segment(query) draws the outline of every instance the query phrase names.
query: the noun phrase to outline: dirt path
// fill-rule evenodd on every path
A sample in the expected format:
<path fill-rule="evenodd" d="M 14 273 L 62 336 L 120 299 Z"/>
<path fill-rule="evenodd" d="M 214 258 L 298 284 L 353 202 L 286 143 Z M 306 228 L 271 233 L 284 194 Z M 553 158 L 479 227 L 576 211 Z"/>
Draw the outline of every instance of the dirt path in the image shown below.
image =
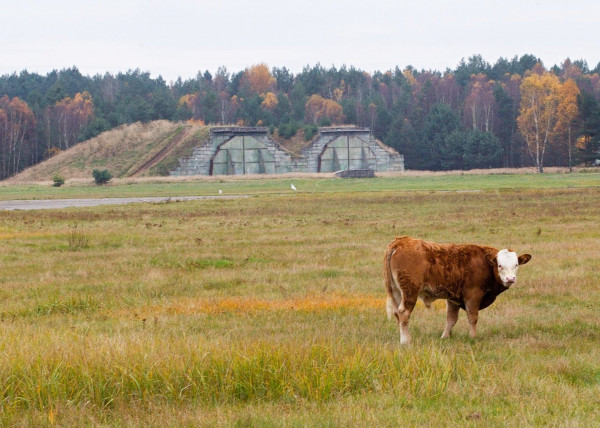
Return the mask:
<path fill-rule="evenodd" d="M 182 129 L 177 136 L 173 138 L 169 144 L 162 149 L 133 173 L 128 177 L 136 177 L 142 174 L 158 163 L 165 158 L 170 151 L 181 141 L 187 136 L 192 129 L 191 127 Z"/>

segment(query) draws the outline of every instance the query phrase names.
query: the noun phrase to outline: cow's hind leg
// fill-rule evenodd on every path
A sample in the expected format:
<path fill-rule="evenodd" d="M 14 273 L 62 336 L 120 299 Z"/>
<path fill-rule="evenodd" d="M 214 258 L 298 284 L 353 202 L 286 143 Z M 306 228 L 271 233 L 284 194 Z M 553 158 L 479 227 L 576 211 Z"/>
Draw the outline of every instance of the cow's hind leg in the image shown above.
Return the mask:
<path fill-rule="evenodd" d="M 459 312 L 460 306 L 448 300 L 447 301 L 447 317 L 446 326 L 444 331 L 441 337 L 446 338 L 450 337 L 452 329 L 456 323 L 458 319 Z"/>
<path fill-rule="evenodd" d="M 400 330 L 400 339 L 401 344 L 409 344 L 411 339 L 408 328 L 409 320 L 417 300 L 417 293 L 411 293 L 410 290 L 403 289 L 402 296 L 402 300 L 400 305 L 398 309 L 398 322 Z"/>

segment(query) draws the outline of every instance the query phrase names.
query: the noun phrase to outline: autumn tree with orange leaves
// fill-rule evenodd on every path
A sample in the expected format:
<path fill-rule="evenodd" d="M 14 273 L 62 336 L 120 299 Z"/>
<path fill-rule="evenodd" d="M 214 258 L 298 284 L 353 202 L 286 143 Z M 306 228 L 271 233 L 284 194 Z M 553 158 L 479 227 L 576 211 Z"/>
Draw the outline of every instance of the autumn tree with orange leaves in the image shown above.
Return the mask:
<path fill-rule="evenodd" d="M 29 144 L 34 132 L 35 124 L 35 119 L 32 111 L 26 103 L 17 97 L 10 99 L 6 95 L 0 98 L 0 178 L 4 179 L 14 174 L 20 170 L 21 157 L 25 146 Z"/>
<path fill-rule="evenodd" d="M 263 102 L 262 100 L 261 106 L 267 110 L 271 111 L 275 109 L 276 108 L 278 104 L 278 100 L 276 95 L 272 92 L 267 92 L 264 97 Z"/>
<path fill-rule="evenodd" d="M 266 64 L 257 64 L 245 70 L 242 79 L 242 86 L 246 87 L 252 92 L 258 94 L 264 94 L 275 89 L 276 83 L 276 79 L 271 74 Z"/>
<path fill-rule="evenodd" d="M 76 93 L 73 98 L 67 97 L 48 107 L 45 114 L 46 125 L 49 130 L 54 129 L 57 142 L 56 147 L 63 149 L 67 149 L 73 145 L 76 144 L 84 128 L 90 123 L 94 116 L 94 107 L 91 96 L 87 91 L 80 93 Z M 47 150 L 49 150 L 53 145 L 49 139 Z"/>
<path fill-rule="evenodd" d="M 315 94 L 310 96 L 305 106 L 305 115 L 306 121 L 313 124 L 317 124 L 324 119 L 328 119 L 332 124 L 339 124 L 343 122 L 344 118 L 343 109 L 341 105 L 334 101 L 329 99 L 325 99 L 319 95 Z"/>

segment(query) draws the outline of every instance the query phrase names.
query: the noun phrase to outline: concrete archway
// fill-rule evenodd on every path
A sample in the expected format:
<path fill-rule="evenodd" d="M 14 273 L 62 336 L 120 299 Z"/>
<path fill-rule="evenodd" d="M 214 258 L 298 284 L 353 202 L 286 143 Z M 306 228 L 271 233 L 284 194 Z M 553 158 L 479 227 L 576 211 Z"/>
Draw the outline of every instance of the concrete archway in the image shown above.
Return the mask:
<path fill-rule="evenodd" d="M 318 163 L 318 172 L 334 172 L 342 170 L 355 169 L 375 169 L 376 165 L 376 157 L 374 153 L 366 142 L 356 136 L 344 135 L 340 135 L 325 145 L 319 156 Z"/>
<path fill-rule="evenodd" d="M 231 175 L 254 174 L 274 174 L 276 171 L 274 157 L 265 145 L 255 138 L 247 135 L 238 135 L 232 137 L 217 147 L 215 152 L 210 161 L 210 175 Z"/>

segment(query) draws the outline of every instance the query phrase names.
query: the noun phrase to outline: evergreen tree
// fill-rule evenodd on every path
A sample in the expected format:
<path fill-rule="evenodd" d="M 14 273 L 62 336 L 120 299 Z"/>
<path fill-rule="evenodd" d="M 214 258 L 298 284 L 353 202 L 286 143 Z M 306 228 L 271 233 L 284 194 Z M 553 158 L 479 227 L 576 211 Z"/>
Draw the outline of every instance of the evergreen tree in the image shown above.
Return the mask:
<path fill-rule="evenodd" d="M 290 93 L 293 88 L 294 84 L 294 76 L 286 67 L 278 68 L 272 68 L 272 74 L 275 78 L 277 83 L 277 91 L 284 93 Z"/>
<path fill-rule="evenodd" d="M 444 145 L 440 147 L 440 165 L 442 170 L 460 170 L 464 169 L 463 156 L 464 158 L 464 148 L 467 132 L 456 129 L 450 133 L 445 140 Z"/>
<path fill-rule="evenodd" d="M 305 107 L 307 100 L 306 92 L 303 85 L 300 83 L 296 83 L 295 87 L 290 94 L 290 101 L 292 109 L 291 115 L 293 120 L 300 121 L 304 120 L 305 111 Z"/>
<path fill-rule="evenodd" d="M 493 92 L 497 108 L 497 119 L 494 127 L 496 135 L 503 150 L 503 160 L 502 165 L 505 167 L 511 167 L 518 163 L 518 151 L 514 148 L 515 143 L 514 141 L 517 130 L 516 125 L 516 119 L 515 102 L 500 84 L 496 84 Z"/>
<path fill-rule="evenodd" d="M 583 162 L 589 164 L 595 164 L 600 157 L 600 103 L 594 95 L 586 91 L 581 91 L 578 101 L 579 109 L 581 115 L 582 127 L 581 135 L 576 144 L 579 159 Z"/>
<path fill-rule="evenodd" d="M 464 133 L 464 142 L 463 165 L 465 169 L 490 168 L 500 167 L 502 163 L 503 150 L 497 138 L 491 133 L 478 130 L 470 130 Z"/>
<path fill-rule="evenodd" d="M 410 120 L 397 117 L 394 121 L 385 140 L 386 144 L 394 148 L 400 153 L 404 155 L 405 168 L 410 169 L 427 169 L 428 165 L 428 160 L 429 154 L 426 147 L 421 142 L 419 137 Z"/>
<path fill-rule="evenodd" d="M 433 106 L 428 114 L 424 124 L 422 143 L 427 150 L 425 152 L 426 156 L 423 160 L 424 169 L 438 170 L 442 168 L 441 161 L 441 154 L 447 150 L 447 141 L 452 132 L 459 129 L 460 124 L 457 114 L 446 104 L 441 103 Z"/>

